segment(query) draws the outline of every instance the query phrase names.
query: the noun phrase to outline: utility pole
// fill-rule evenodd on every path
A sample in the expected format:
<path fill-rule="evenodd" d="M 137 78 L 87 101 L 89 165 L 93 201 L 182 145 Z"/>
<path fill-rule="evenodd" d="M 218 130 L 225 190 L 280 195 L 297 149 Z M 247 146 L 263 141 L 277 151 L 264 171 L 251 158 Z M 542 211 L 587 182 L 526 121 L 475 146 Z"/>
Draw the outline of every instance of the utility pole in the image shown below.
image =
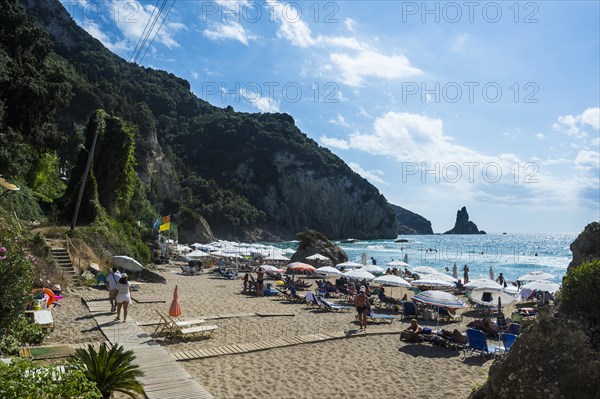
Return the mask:
<path fill-rule="evenodd" d="M 95 132 L 92 144 L 91 149 L 88 153 L 87 161 L 83 175 L 74 212 L 70 228 L 71 231 L 74 230 L 76 223 L 80 206 L 82 199 L 87 178 L 93 157 L 94 152 L 98 136 L 100 130 L 100 126 L 96 126 Z"/>

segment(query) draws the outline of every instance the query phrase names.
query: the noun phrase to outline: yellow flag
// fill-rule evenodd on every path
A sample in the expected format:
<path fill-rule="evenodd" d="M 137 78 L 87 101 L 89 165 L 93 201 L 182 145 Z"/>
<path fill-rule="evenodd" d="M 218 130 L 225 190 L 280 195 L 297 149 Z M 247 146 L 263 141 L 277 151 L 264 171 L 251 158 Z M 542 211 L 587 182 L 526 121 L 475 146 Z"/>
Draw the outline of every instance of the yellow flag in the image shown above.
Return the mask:
<path fill-rule="evenodd" d="M 170 230 L 170 222 L 166 222 L 168 223 L 161 224 L 159 228 L 160 231 L 165 231 Z"/>

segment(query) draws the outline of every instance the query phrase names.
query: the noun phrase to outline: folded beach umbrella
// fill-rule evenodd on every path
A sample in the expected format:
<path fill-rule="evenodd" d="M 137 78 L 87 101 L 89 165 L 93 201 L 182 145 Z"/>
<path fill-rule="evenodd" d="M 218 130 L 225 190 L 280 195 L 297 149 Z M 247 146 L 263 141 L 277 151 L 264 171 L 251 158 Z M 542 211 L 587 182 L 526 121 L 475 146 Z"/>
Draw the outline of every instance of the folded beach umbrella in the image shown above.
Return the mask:
<path fill-rule="evenodd" d="M 364 270 L 359 269 L 355 269 L 344 273 L 344 276 L 351 279 L 357 280 L 361 280 L 365 279 L 369 281 L 374 279 L 375 277 L 374 275 Z"/>
<path fill-rule="evenodd" d="M 454 309 L 463 308 L 466 306 L 465 302 L 456 296 L 449 293 L 443 291 L 433 290 L 427 290 L 429 291 L 424 291 L 414 296 L 412 300 L 415 300 L 425 304 L 434 306 Z"/>
<path fill-rule="evenodd" d="M 517 281 L 535 281 L 546 280 L 556 277 L 552 275 L 551 274 L 539 271 L 535 271 L 527 274 L 518 278 L 517 277 Z"/>
<path fill-rule="evenodd" d="M 548 281 L 533 281 L 531 282 L 526 284 L 521 287 L 523 289 L 538 290 L 538 291 L 554 293 L 560 289 L 560 287 L 558 284 Z"/>
<path fill-rule="evenodd" d="M 454 262 L 452 272 L 452 276 L 457 279 L 458 279 L 458 274 L 456 262 Z"/>
<path fill-rule="evenodd" d="M 170 307 L 169 312 L 169 316 L 175 317 L 179 317 L 182 313 L 180 305 L 178 299 L 178 287 L 177 284 L 174 290 L 173 298 Z"/>
<path fill-rule="evenodd" d="M 398 276 L 392 275 L 384 275 L 379 277 L 378 277 L 373 280 L 373 283 L 376 283 L 384 285 L 391 286 L 403 287 L 408 288 L 412 285 L 402 278 Z"/>
<path fill-rule="evenodd" d="M 490 266 L 489 269 L 489 274 L 490 280 L 494 280 L 494 272 L 492 266 Z"/>
<path fill-rule="evenodd" d="M 330 266 L 325 266 L 318 268 L 315 272 L 320 274 L 333 275 L 340 275 L 343 273 L 342 272 L 335 268 Z"/>

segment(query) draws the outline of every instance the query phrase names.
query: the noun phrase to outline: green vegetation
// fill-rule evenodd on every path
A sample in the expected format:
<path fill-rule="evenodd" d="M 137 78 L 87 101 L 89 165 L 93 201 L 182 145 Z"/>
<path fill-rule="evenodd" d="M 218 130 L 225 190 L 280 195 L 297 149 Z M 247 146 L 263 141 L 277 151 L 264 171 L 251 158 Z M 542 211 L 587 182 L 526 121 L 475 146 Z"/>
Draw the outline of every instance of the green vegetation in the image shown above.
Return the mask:
<path fill-rule="evenodd" d="M 75 365 L 80 363 L 85 366 L 85 375 L 89 380 L 94 382 L 104 398 L 109 398 L 112 392 L 121 392 L 131 396 L 144 393 L 141 385 L 137 382 L 136 378 L 143 376 L 143 372 L 139 370 L 139 366 L 133 364 L 135 357 L 133 351 L 125 351 L 123 347 L 118 345 L 114 346 L 107 350 L 107 346 L 103 343 L 97 351 L 89 344 L 87 350 L 81 349 L 77 349 L 72 361 Z"/>
<path fill-rule="evenodd" d="M 600 292 L 598 287 L 600 287 L 600 260 L 594 260 L 585 262 L 578 266 L 570 269 L 565 276 L 560 292 L 560 306 L 568 311 L 577 312 L 584 316 L 597 322 L 600 321 L 600 307 L 597 306 L 600 304 Z"/>
<path fill-rule="evenodd" d="M 4 399 L 85 399 L 98 399 L 103 397 L 95 384 L 87 379 L 81 366 L 77 365 L 66 367 L 63 373 L 56 368 L 58 367 L 33 364 L 30 360 L 14 359 L 9 366 L 0 362 L 0 396 Z"/>

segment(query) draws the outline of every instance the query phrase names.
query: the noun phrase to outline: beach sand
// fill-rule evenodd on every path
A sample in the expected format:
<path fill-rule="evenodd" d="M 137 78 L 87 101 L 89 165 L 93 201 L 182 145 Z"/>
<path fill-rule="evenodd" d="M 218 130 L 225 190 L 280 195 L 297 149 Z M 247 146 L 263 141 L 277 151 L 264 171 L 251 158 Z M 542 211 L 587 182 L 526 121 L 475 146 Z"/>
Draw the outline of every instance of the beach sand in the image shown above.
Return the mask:
<path fill-rule="evenodd" d="M 485 380 L 490 362 L 474 355 L 465 360 L 462 353 L 424 343 L 413 344 L 399 341 L 399 334 L 363 336 L 280 348 L 257 352 L 186 361 L 181 363 L 215 398 L 314 398 L 318 397 L 373 398 L 467 398 L 473 385 Z M 324 313 L 301 304 L 291 303 L 272 297 L 259 298 L 241 294 L 242 280 L 217 279 L 211 274 L 183 276 L 176 267 L 165 267 L 158 273 L 166 278 L 167 284 L 144 283 L 135 295 L 165 299 L 165 303 L 131 303 L 128 316 L 139 323 L 158 319 L 154 309 L 168 312 L 175 286 L 179 286 L 179 300 L 184 316 L 196 317 L 245 313 L 290 314 L 295 316 L 269 317 L 239 317 L 206 321 L 219 327 L 211 338 L 200 338 L 168 343 L 159 338 L 158 342 L 166 347 L 170 353 L 240 343 L 249 343 L 321 332 L 328 333 L 352 332 L 358 330 L 354 311 L 342 313 Z M 87 309 L 80 301 L 80 295 L 107 295 L 106 291 L 87 288 L 79 292 L 66 294 L 62 306 L 54 311 L 56 327 L 44 344 L 98 342 L 106 339 L 97 328 Z M 401 331 L 409 323 L 398 320 L 391 324 L 369 325 L 368 332 L 395 330 Z M 473 317 L 465 317 L 461 323 L 441 323 L 440 328 L 464 330 Z M 153 333 L 154 327 L 145 325 L 140 332 Z M 405 291 L 394 287 L 393 296 L 402 296 Z M 435 322 L 421 322 L 422 325 L 435 327 Z"/>

